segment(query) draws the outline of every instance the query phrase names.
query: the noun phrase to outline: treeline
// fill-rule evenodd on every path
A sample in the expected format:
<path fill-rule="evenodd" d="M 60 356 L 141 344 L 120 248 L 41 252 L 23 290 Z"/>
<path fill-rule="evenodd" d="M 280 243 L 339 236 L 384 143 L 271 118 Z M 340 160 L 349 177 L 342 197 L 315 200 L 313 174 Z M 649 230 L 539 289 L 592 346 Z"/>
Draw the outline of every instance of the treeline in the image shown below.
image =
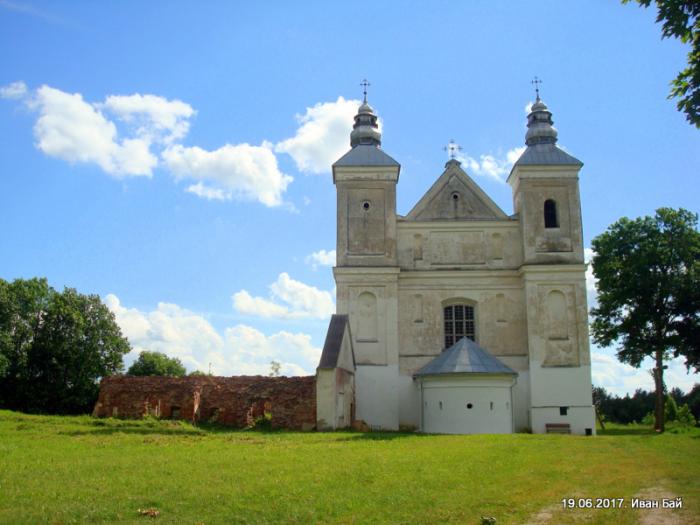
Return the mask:
<path fill-rule="evenodd" d="M 50 287 L 46 279 L 32 278 L 10 282 L 0 279 L 0 407 L 28 412 L 63 414 L 90 412 L 98 395 L 100 378 L 123 371 L 123 356 L 130 351 L 129 341 L 123 337 L 112 312 L 101 302 L 99 296 L 79 294 L 75 289 L 67 288 L 60 292 Z"/>
<path fill-rule="evenodd" d="M 641 423 L 649 413 L 653 413 L 655 406 L 655 393 L 640 389 L 636 390 L 632 396 L 628 394 L 623 397 L 613 395 L 606 391 L 604 387 L 593 387 L 593 401 L 600 415 L 607 421 L 626 424 L 631 423 Z M 686 394 L 678 388 L 671 389 L 667 394 L 667 407 L 674 404 L 679 408 L 686 404 L 696 420 L 700 422 L 700 384 L 695 384 L 692 390 Z M 669 397 L 674 403 L 670 403 Z"/>

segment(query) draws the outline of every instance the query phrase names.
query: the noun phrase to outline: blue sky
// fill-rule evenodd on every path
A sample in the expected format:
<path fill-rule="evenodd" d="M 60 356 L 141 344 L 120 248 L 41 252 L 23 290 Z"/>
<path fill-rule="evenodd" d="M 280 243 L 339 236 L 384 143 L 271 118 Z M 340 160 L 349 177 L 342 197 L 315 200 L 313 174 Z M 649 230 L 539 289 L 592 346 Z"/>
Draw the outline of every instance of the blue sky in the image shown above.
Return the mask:
<path fill-rule="evenodd" d="M 663 205 L 699 211 L 700 137 L 666 97 L 670 81 L 685 64 L 687 48 L 675 40 L 661 40 L 654 12 L 615 2 L 378 2 L 371 4 L 265 2 L 51 2 L 0 0 L 0 225 L 0 278 L 46 276 L 56 289 L 68 286 L 104 297 L 136 349 L 158 349 L 181 358 L 187 366 L 224 374 L 267 372 L 271 358 L 282 362 L 285 374 L 313 372 L 335 298 L 328 253 L 335 248 L 335 191 L 329 172 L 330 163 L 347 149 L 349 128 L 365 76 L 371 83 L 369 99 L 383 121 L 383 148 L 403 165 L 398 191 L 398 213 L 406 214 L 442 171 L 446 156 L 443 147 L 453 137 L 462 147 L 463 166 L 506 212 L 512 213 L 511 190 L 504 182 L 516 149 L 524 145 L 526 106 L 535 98 L 530 81 L 535 74 L 544 80 L 541 96 L 551 109 L 562 146 L 585 163 L 580 179 L 586 245 L 618 217 L 647 215 Z M 616 363 L 612 350 L 594 349 L 594 381 L 620 393 L 653 385 L 647 372 Z M 669 385 L 687 389 L 697 380 L 676 363 L 668 370 Z"/>

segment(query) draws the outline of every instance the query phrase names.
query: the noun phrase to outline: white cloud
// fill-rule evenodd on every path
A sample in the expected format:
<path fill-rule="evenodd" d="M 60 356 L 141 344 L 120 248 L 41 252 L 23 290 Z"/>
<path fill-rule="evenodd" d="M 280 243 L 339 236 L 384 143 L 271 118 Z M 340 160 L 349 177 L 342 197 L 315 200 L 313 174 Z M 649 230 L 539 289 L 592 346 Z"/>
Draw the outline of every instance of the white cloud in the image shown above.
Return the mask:
<path fill-rule="evenodd" d="M 292 279 L 287 273 L 281 273 L 276 281 L 270 285 L 271 295 L 270 299 L 252 296 L 245 290 L 241 290 L 233 295 L 234 308 L 242 314 L 267 318 L 284 319 L 312 318 L 325 319 L 331 316 L 335 309 L 333 298 L 331 293 Z"/>
<path fill-rule="evenodd" d="M 615 395 L 622 396 L 629 393 L 631 395 L 639 388 L 649 391 L 654 391 L 654 381 L 649 371 L 655 366 L 649 357 L 644 360 L 640 368 L 635 368 L 630 365 L 621 362 L 614 356 L 614 350 L 602 349 L 592 345 L 591 352 L 592 378 L 593 386 L 602 386 Z M 699 381 L 698 374 L 688 374 L 681 358 L 667 361 L 668 369 L 664 371 L 664 380 L 668 388 L 678 387 L 687 393 Z"/>
<path fill-rule="evenodd" d="M 152 142 L 163 142 L 167 144 L 183 138 L 189 130 L 189 119 L 196 113 L 190 105 L 179 100 L 169 100 L 159 96 L 149 94 L 143 95 L 137 94 L 127 96 L 115 95 L 108 96 L 101 106 L 112 113 L 125 122 L 135 125 L 137 136 L 145 138 Z"/>
<path fill-rule="evenodd" d="M 595 253 L 592 248 L 584 248 L 584 259 L 587 265 L 586 274 L 586 286 L 588 305 L 589 309 L 597 305 L 597 292 L 596 285 L 597 281 L 594 276 L 593 271 L 592 260 L 595 255 Z"/>
<path fill-rule="evenodd" d="M 238 375 L 267 374 L 270 370 L 270 360 L 282 363 L 281 373 L 285 375 L 304 375 L 313 373 L 320 357 L 321 350 L 313 345 L 308 334 L 281 331 L 268 336 L 254 328 L 240 324 L 226 329 L 222 337 L 204 317 L 173 304 L 159 303 L 155 310 L 148 312 L 122 306 L 118 298 L 112 294 L 108 294 L 104 302 L 115 315 L 117 322 L 132 345 L 134 351 L 126 357 L 127 367 L 143 351 L 158 351 L 180 359 L 190 371 L 197 370 L 208 372 L 210 364 L 214 375 Z"/>
<path fill-rule="evenodd" d="M 489 154 L 481 154 L 478 160 L 467 155 L 456 157 L 463 165 L 469 174 L 488 177 L 499 182 L 504 182 L 512 167 L 525 150 L 525 147 L 517 147 L 508 151 L 504 157 L 499 157 Z"/>
<path fill-rule="evenodd" d="M 349 139 L 354 117 L 360 104 L 359 100 L 346 100 L 339 96 L 336 102 L 319 103 L 307 109 L 305 114 L 295 116 L 300 124 L 295 136 L 280 142 L 275 147 L 275 151 L 287 153 L 293 158 L 298 169 L 303 172 L 316 174 L 329 172 L 331 165 L 350 149 Z"/>
<path fill-rule="evenodd" d="M 20 99 L 24 98 L 27 94 L 27 87 L 25 83 L 21 81 L 17 81 L 10 84 L 6 86 L 0 87 L 0 98 L 9 99 Z"/>
<path fill-rule="evenodd" d="M 191 179 L 208 182 L 208 187 L 189 186 L 188 191 L 206 198 L 256 200 L 268 206 L 277 206 L 283 204 L 282 195 L 294 178 L 281 172 L 270 144 L 265 142 L 260 146 L 252 146 L 246 143 L 235 145 L 228 144 L 214 151 L 208 151 L 198 147 L 185 147 L 179 144 L 168 148 L 162 153 L 162 158 L 176 179 Z"/>
<path fill-rule="evenodd" d="M 80 93 L 70 94 L 48 86 L 42 86 L 37 91 L 29 106 L 39 111 L 39 117 L 34 126 L 34 134 L 37 141 L 36 147 L 47 155 L 71 162 L 94 163 L 100 166 L 107 173 L 117 176 L 150 176 L 157 162 L 156 157 L 150 153 L 148 141 L 136 138 L 118 141 L 116 125 L 110 121 L 94 106 L 84 101 Z"/>
<path fill-rule="evenodd" d="M 230 200 L 230 195 L 220 189 L 208 187 L 199 182 L 199 183 L 192 185 L 188 186 L 186 190 L 188 192 L 208 200 Z"/>
<path fill-rule="evenodd" d="M 525 106 L 524 109 L 525 114 L 528 115 L 530 114 L 532 106 L 534 104 L 532 101 L 528 101 Z"/>
<path fill-rule="evenodd" d="M 309 255 L 305 258 L 305 263 L 310 264 L 315 271 L 319 266 L 326 266 L 331 267 L 335 264 L 336 260 L 336 250 L 325 251 L 327 250 L 322 249 Z"/>

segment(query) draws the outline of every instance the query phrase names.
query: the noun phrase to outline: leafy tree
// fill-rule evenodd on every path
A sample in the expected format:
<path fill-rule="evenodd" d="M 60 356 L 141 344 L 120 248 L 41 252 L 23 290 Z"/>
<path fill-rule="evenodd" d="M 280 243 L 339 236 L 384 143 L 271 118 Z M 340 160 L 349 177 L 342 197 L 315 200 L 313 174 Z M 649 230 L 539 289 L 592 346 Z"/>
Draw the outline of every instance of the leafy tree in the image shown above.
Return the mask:
<path fill-rule="evenodd" d="M 275 360 L 270 361 L 270 371 L 268 375 L 271 377 L 277 377 L 280 375 L 281 365 L 282 364 Z"/>
<path fill-rule="evenodd" d="M 127 375 L 142 376 L 166 376 L 181 377 L 186 375 L 186 370 L 181 361 L 176 358 L 169 358 L 166 354 L 158 352 L 143 351 L 127 371 Z"/>
<path fill-rule="evenodd" d="M 199 370 L 195 370 L 186 375 L 193 377 L 203 377 L 209 375 Z"/>
<path fill-rule="evenodd" d="M 678 406 L 674 398 L 670 395 L 667 395 L 665 403 L 665 421 L 669 422 L 670 421 L 676 421 L 678 414 Z"/>
<path fill-rule="evenodd" d="M 63 413 L 76 413 L 90 411 L 99 391 L 98 379 L 119 372 L 123 367 L 122 356 L 130 351 L 129 343 L 122 335 L 113 315 L 97 295 L 83 295 L 67 287 L 61 294 L 50 287 L 45 279 L 18 279 L 10 283 L 0 279 L 0 353 L 6 363 L 4 375 L 0 376 L 0 405 L 12 409 L 34 412 Z"/>
<path fill-rule="evenodd" d="M 691 48 L 688 54 L 688 67 L 682 71 L 678 75 L 671 83 L 672 88 L 668 98 L 678 98 L 677 106 L 678 110 L 684 112 L 689 122 L 700 129 L 700 3 L 696 0 L 654 0 L 658 10 L 656 21 L 662 24 L 662 38 L 675 37 L 680 39 L 683 43 L 690 44 Z M 651 6 L 652 0 L 635 0 L 645 8 Z M 631 0 L 621 0 L 628 4 Z"/>
<path fill-rule="evenodd" d="M 673 356 L 684 356 L 687 368 L 700 369 L 700 234 L 697 230 L 697 215 L 685 210 L 660 208 L 655 216 L 635 219 L 622 218 L 593 240 L 592 245 L 595 255 L 592 262 L 594 275 L 598 280 L 598 307 L 592 309 L 592 334 L 595 342 L 606 347 L 619 342 L 617 358 L 638 368 L 645 357 L 651 357 L 656 364 L 652 372 L 655 383 L 655 429 L 661 433 L 664 429 L 664 362 Z"/>

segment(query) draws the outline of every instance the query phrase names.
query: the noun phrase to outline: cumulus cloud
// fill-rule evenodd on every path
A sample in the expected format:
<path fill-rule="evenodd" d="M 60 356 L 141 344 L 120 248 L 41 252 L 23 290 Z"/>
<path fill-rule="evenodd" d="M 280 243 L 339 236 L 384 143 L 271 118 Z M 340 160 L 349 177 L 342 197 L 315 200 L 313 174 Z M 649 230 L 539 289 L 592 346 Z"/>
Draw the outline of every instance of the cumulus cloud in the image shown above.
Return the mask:
<path fill-rule="evenodd" d="M 466 155 L 457 157 L 469 174 L 487 177 L 502 183 L 504 182 L 512 167 L 525 150 L 525 147 L 520 147 L 509 150 L 503 157 L 499 157 L 489 154 L 481 154 L 478 160 L 470 156 Z"/>
<path fill-rule="evenodd" d="M 640 388 L 649 391 L 653 391 L 655 387 L 650 371 L 655 366 L 650 357 L 644 360 L 640 368 L 635 368 L 630 365 L 620 362 L 615 356 L 613 350 L 603 349 L 593 346 L 591 350 L 592 381 L 595 386 L 602 386 L 615 395 L 622 396 L 628 394 L 632 395 L 636 389 Z M 668 369 L 664 371 L 664 379 L 669 388 L 676 387 L 688 392 L 697 381 L 697 375 L 687 373 L 681 357 L 667 362 Z"/>
<path fill-rule="evenodd" d="M 306 257 L 305 260 L 306 264 L 308 264 L 315 270 L 320 266 L 326 266 L 331 267 L 335 264 L 336 260 L 336 250 L 332 250 L 326 251 L 325 249 L 321 249 L 320 251 L 314 252 Z"/>
<path fill-rule="evenodd" d="M 312 107 L 307 108 L 305 114 L 296 116 L 299 126 L 294 136 L 278 143 L 275 147 L 275 151 L 289 154 L 295 162 L 298 169 L 303 172 L 317 174 L 326 173 L 330 170 L 331 164 L 349 150 L 349 138 L 353 123 L 353 118 L 360 104 L 359 100 L 346 100 L 341 96 L 334 102 L 318 103 Z"/>
<path fill-rule="evenodd" d="M 133 350 L 126 358 L 127 366 L 143 351 L 157 351 L 180 359 L 190 371 L 197 370 L 208 371 L 210 364 L 213 375 L 240 375 L 267 374 L 270 370 L 270 360 L 281 362 L 283 375 L 304 375 L 313 373 L 320 357 L 321 350 L 313 345 L 308 334 L 282 331 L 268 336 L 254 328 L 240 324 L 226 329 L 222 335 L 203 317 L 174 304 L 159 303 L 156 309 L 149 312 L 123 306 L 117 296 L 110 294 L 105 297 L 105 303 L 114 314 L 123 334 L 130 340 Z"/>
<path fill-rule="evenodd" d="M 26 96 L 28 91 L 25 83 L 21 81 L 17 81 L 5 86 L 0 87 L 0 98 L 9 99 L 21 99 Z"/>
<path fill-rule="evenodd" d="M 270 285 L 270 298 L 255 297 L 250 295 L 246 290 L 241 290 L 233 295 L 234 308 L 240 313 L 248 315 L 266 318 L 285 319 L 311 318 L 324 319 L 333 314 L 335 308 L 332 294 L 301 282 L 293 279 L 286 273 L 281 273 L 276 281 Z"/>
<path fill-rule="evenodd" d="M 592 248 L 584 248 L 584 259 L 587 265 L 585 277 L 586 277 L 586 289 L 587 293 L 588 307 L 591 308 L 597 305 L 597 291 L 596 287 L 597 279 L 595 279 L 593 272 L 592 262 L 591 262 L 595 254 Z"/>
<path fill-rule="evenodd" d="M 132 138 L 119 140 L 115 124 L 106 118 L 101 111 L 94 106 L 84 101 L 80 93 L 71 94 L 48 86 L 41 86 L 29 104 L 40 113 L 34 127 L 37 148 L 47 155 L 71 162 L 92 163 L 96 164 L 109 174 L 116 176 L 151 176 L 152 170 L 157 165 L 157 159 L 150 151 L 149 141 L 138 138 Z"/>
<path fill-rule="evenodd" d="M 255 146 L 244 143 L 236 145 L 227 144 L 214 151 L 208 151 L 198 147 L 185 147 L 179 144 L 168 148 L 162 153 L 163 160 L 176 179 L 191 179 L 208 182 L 207 186 L 191 186 L 186 190 L 206 198 L 256 200 L 268 206 L 277 206 L 283 203 L 282 195 L 294 178 L 280 171 L 271 144 L 265 142 L 260 146 Z"/>
<path fill-rule="evenodd" d="M 169 100 L 159 96 L 149 94 L 143 95 L 137 94 L 127 96 L 115 95 L 108 96 L 101 106 L 112 113 L 125 122 L 135 125 L 137 136 L 146 138 L 153 142 L 163 142 L 167 144 L 183 138 L 189 131 L 189 119 L 196 113 L 190 105 L 178 100 Z"/>

